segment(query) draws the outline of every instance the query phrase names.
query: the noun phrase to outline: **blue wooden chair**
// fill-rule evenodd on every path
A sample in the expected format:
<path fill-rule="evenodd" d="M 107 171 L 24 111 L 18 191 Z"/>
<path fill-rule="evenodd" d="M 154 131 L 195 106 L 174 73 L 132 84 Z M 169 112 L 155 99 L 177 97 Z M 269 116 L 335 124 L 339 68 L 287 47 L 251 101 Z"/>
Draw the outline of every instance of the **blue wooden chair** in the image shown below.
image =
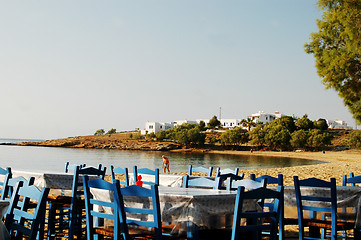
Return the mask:
<path fill-rule="evenodd" d="M 232 231 L 232 235 L 231 239 L 236 240 L 240 239 L 240 235 L 249 234 L 249 239 L 253 239 L 255 240 L 262 239 L 262 232 L 266 231 L 270 231 L 270 239 L 273 240 L 277 239 L 278 226 L 280 215 L 280 211 L 279 207 L 283 201 L 283 186 L 279 186 L 276 191 L 264 187 L 253 189 L 254 190 L 245 191 L 245 187 L 238 187 L 237 192 L 234 214 L 234 217 Z M 253 200 L 259 202 L 263 202 L 267 199 L 272 199 L 273 205 L 272 209 L 268 209 L 268 211 L 261 206 L 259 206 L 263 208 L 261 212 L 255 211 L 244 211 L 243 208 L 246 200 Z M 241 220 L 244 219 L 247 221 L 247 225 L 241 227 Z"/>
<path fill-rule="evenodd" d="M 129 233 L 131 237 L 143 237 L 146 239 L 150 238 L 152 239 L 155 237 L 156 240 L 162 239 L 162 225 L 160 211 L 160 205 L 159 198 L 158 185 L 150 185 L 150 189 L 134 185 L 129 186 L 120 188 L 121 195 L 126 205 L 124 209 L 126 213 L 126 222 L 128 225 Z M 140 204 L 136 204 L 134 205 L 127 203 L 127 198 L 137 197 Z M 148 230 L 150 229 L 154 229 L 154 232 Z M 137 216 L 132 216 L 133 213 Z"/>
<path fill-rule="evenodd" d="M 68 162 L 66 162 L 65 165 L 64 171 L 65 173 L 69 173 L 70 171 L 74 171 L 77 166 L 79 166 L 81 168 L 86 167 L 86 164 L 79 164 L 81 165 L 77 164 L 71 164 Z"/>
<path fill-rule="evenodd" d="M 144 185 L 159 185 L 159 169 L 157 168 L 154 169 L 156 170 L 152 170 L 147 168 L 137 168 L 137 166 L 134 166 L 133 169 L 134 180 L 134 184 L 136 184 L 138 175 L 142 175 L 142 174 L 154 176 L 154 181 L 144 181 L 144 178 L 142 181 Z"/>
<path fill-rule="evenodd" d="M 34 184 L 35 179 L 34 177 L 30 177 L 27 181 L 24 177 L 20 176 L 19 177 L 13 178 L 8 178 L 6 183 L 7 184 L 3 186 L 3 191 L 1 196 L 1 200 L 3 200 L 10 201 L 12 196 L 14 192 L 15 187 L 18 182 L 22 182 L 23 184 L 23 186 L 30 186 Z M 11 209 L 8 209 L 8 213 L 10 210 Z M 23 202 L 19 202 L 20 204 Z M 17 207 L 22 207 L 20 206 L 19 206 Z"/>
<path fill-rule="evenodd" d="M 114 166 L 112 165 L 110 166 L 112 181 L 114 182 L 116 179 L 117 181 L 115 173 L 116 174 L 120 174 L 124 175 L 125 180 L 124 181 L 120 181 L 119 179 L 120 184 L 125 186 L 129 186 L 129 179 L 128 168 L 119 168 L 121 167 L 114 168 Z"/>
<path fill-rule="evenodd" d="M 238 175 L 239 173 L 239 168 L 232 169 L 226 168 L 228 169 L 223 169 L 217 168 L 216 172 L 216 176 L 224 174 L 231 174 Z"/>
<path fill-rule="evenodd" d="M 26 238 L 32 240 L 39 239 L 43 239 L 43 234 L 42 230 L 41 230 L 45 220 L 46 202 L 49 191 L 49 188 L 43 188 L 43 190 L 40 190 L 33 185 L 31 186 L 23 186 L 23 182 L 21 181 L 16 184 L 14 192 L 11 198 L 8 214 L 6 216 L 5 225 L 11 235 L 11 239 L 22 239 L 24 235 L 29 236 Z M 35 209 L 32 205 L 36 204 Z"/>
<path fill-rule="evenodd" d="M 11 168 L 9 167 L 5 168 L 7 169 L 0 168 L 0 175 L 3 175 L 3 181 L 0 181 L 1 194 L 4 190 L 4 186 L 5 186 L 8 179 L 12 177 L 12 175 Z"/>
<path fill-rule="evenodd" d="M 112 184 L 104 180 L 100 179 L 89 180 L 88 176 L 83 176 L 84 193 L 86 214 L 87 240 L 93 240 L 98 238 L 95 236 L 107 236 L 117 240 L 123 239 L 127 240 L 129 237 L 128 228 L 126 222 L 126 217 L 124 209 L 124 205 L 120 191 L 119 181 L 115 180 Z M 94 195 L 97 190 L 106 191 L 110 199 L 102 199 Z M 113 224 L 112 226 L 107 226 L 107 221 L 112 220 Z"/>
<path fill-rule="evenodd" d="M 264 179 L 260 181 L 257 181 L 249 179 L 240 179 L 242 180 L 231 181 L 226 187 L 226 189 L 230 191 L 232 190 L 236 190 L 241 186 L 245 187 L 245 189 L 254 189 L 267 186 L 267 179 Z"/>
<path fill-rule="evenodd" d="M 192 178 L 188 175 L 184 175 L 183 178 L 183 183 L 182 187 L 185 188 L 190 188 L 188 187 L 197 188 L 218 189 L 221 189 L 221 185 L 220 178 L 216 177 L 217 178 L 202 177 L 198 177 Z"/>
<path fill-rule="evenodd" d="M 207 173 L 208 178 L 209 177 L 212 177 L 213 167 L 206 168 L 201 166 L 197 167 L 193 167 L 192 165 L 189 165 L 188 170 L 188 175 L 193 175 L 194 172 L 203 173 Z"/>
<path fill-rule="evenodd" d="M 82 176 L 86 175 L 90 177 L 95 177 L 103 179 L 107 169 L 100 164 L 99 163 L 98 167 L 93 167 L 89 166 L 83 167 L 79 166 L 75 167 L 74 171 L 72 189 L 72 196 L 70 197 L 59 196 L 59 198 L 53 199 L 49 201 L 48 239 L 54 238 L 57 232 L 62 233 L 65 227 L 69 229 L 68 234 L 68 239 L 73 239 L 74 236 L 81 237 L 83 229 L 82 228 L 82 221 L 84 218 L 83 209 L 84 211 L 84 203 L 81 199 L 84 193 L 83 191 Z"/>
<path fill-rule="evenodd" d="M 279 207 L 280 209 L 280 213 L 281 217 L 278 219 L 280 220 L 279 225 L 279 230 L 278 234 L 280 240 L 283 240 L 285 236 L 284 235 L 284 226 L 287 222 L 289 226 L 290 225 L 297 225 L 297 219 L 285 219 L 284 216 L 284 204 L 282 201 Z M 263 179 L 267 179 L 267 186 L 270 185 L 284 186 L 283 175 L 279 174 L 277 178 L 269 175 L 263 175 L 258 177 L 257 178 L 255 174 L 250 174 L 250 179 L 257 181 L 262 181 Z M 273 203 L 268 202 L 264 202 L 264 207 L 272 208 L 274 206 Z M 266 235 L 269 232 L 265 232 Z"/>
<path fill-rule="evenodd" d="M 337 201 L 336 182 L 335 178 L 331 178 L 330 182 L 314 178 L 310 178 L 302 180 L 299 180 L 297 176 L 294 176 L 294 180 L 296 196 L 299 227 L 299 239 L 321 239 L 320 229 L 330 229 L 331 233 L 330 237 L 332 240 L 336 240 L 338 231 L 352 230 L 355 226 L 355 222 L 338 221 L 337 212 Z M 327 196 L 321 195 L 318 196 L 314 190 L 309 193 L 305 191 L 301 191 L 301 187 L 324 188 L 328 188 L 331 193 Z M 325 214 L 329 213 L 331 216 L 331 220 L 317 219 L 317 213 Z M 305 227 L 309 227 L 309 236 L 305 236 Z M 309 217 L 305 217 L 305 211 L 309 211 Z"/>

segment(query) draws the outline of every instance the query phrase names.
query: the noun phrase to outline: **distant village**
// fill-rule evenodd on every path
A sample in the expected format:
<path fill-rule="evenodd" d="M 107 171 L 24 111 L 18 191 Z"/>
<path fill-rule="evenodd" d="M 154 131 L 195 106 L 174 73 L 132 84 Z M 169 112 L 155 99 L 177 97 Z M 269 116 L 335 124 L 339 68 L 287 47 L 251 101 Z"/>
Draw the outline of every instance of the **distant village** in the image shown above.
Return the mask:
<path fill-rule="evenodd" d="M 156 133 L 163 130 L 167 130 L 172 128 L 178 125 L 181 125 L 185 123 L 193 124 L 197 124 L 202 120 L 206 125 L 210 119 L 198 119 L 194 121 L 190 120 L 181 120 L 169 122 L 152 122 L 148 121 L 145 125 L 145 129 L 141 130 L 141 134 L 143 135 L 151 133 Z M 273 121 L 276 119 L 286 115 L 282 114 L 277 111 L 272 114 L 263 112 L 262 110 L 257 113 L 253 114 L 247 118 L 251 118 L 254 123 L 261 123 L 265 124 Z M 219 120 L 224 128 L 229 129 L 236 127 L 242 127 L 246 129 L 246 127 L 243 127 L 241 123 L 242 119 L 225 119 L 221 118 Z M 352 127 L 348 126 L 346 122 L 342 120 L 326 120 L 329 128 L 334 129 L 352 129 Z"/>

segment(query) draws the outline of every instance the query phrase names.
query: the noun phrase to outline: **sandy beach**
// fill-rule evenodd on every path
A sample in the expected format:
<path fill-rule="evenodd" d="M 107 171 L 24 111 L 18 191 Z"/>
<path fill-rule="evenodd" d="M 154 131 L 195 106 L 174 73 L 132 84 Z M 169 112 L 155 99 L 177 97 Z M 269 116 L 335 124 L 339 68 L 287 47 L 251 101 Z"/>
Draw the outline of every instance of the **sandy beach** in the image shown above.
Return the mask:
<path fill-rule="evenodd" d="M 342 176 L 351 172 L 354 172 L 356 176 L 361 174 L 361 150 L 348 150 L 346 151 L 333 151 L 322 153 L 324 152 L 277 152 L 255 151 L 251 152 L 231 151 L 211 151 L 215 153 L 246 155 L 273 156 L 278 157 L 285 157 L 324 161 L 326 163 L 320 164 L 278 168 L 256 169 L 242 169 L 239 171 L 245 173 L 245 177 L 249 177 L 249 174 L 253 173 L 257 176 L 267 174 L 273 176 L 280 174 L 284 174 L 284 181 L 285 185 L 293 185 L 293 176 L 297 175 L 301 179 L 312 177 L 322 178 L 320 179 L 328 180 L 332 177 L 336 178 L 338 186 L 342 184 Z"/>

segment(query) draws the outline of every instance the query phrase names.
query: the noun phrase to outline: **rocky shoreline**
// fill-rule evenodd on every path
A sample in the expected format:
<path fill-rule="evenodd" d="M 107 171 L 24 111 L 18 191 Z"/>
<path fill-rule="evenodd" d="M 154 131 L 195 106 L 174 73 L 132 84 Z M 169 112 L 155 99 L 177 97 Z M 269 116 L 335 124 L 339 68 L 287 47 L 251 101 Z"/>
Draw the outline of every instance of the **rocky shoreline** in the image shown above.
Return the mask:
<path fill-rule="evenodd" d="M 183 146 L 179 144 L 171 142 L 163 142 L 146 140 L 126 139 L 116 138 L 112 136 L 101 136 L 103 137 L 95 136 L 83 136 L 81 137 L 71 137 L 62 139 L 58 139 L 35 142 L 6 143 L 2 144 L 3 145 L 33 146 L 54 147 L 78 148 L 99 149 L 107 149 L 130 150 L 155 151 L 164 151 L 177 150 L 182 149 Z"/>

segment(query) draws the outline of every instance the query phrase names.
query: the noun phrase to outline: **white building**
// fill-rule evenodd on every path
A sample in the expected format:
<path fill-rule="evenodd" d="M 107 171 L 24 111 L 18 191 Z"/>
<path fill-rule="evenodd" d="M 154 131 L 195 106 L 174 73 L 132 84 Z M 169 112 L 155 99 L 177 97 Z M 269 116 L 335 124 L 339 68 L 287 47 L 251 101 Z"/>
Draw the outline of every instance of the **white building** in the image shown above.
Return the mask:
<path fill-rule="evenodd" d="M 221 119 L 220 121 L 222 125 L 223 128 L 231 128 L 240 127 L 241 125 L 241 119 Z"/>
<path fill-rule="evenodd" d="M 265 123 L 263 124 L 269 123 L 278 118 L 280 118 L 286 115 L 281 114 L 277 111 L 273 114 L 269 114 L 262 111 L 257 112 L 259 113 L 252 114 L 251 118 L 255 123 L 259 123 L 260 122 Z"/>
<path fill-rule="evenodd" d="M 346 122 L 342 120 L 326 120 L 327 123 L 329 128 L 334 129 L 352 129 L 352 127 L 348 126 Z"/>
<path fill-rule="evenodd" d="M 198 124 L 197 123 L 196 121 L 180 120 L 177 120 L 179 121 L 167 122 L 146 122 L 144 130 L 141 130 L 141 134 L 143 135 L 152 133 L 156 133 L 160 131 L 164 130 L 164 131 L 172 128 L 176 126 L 181 125 L 184 123 L 194 124 Z"/>

